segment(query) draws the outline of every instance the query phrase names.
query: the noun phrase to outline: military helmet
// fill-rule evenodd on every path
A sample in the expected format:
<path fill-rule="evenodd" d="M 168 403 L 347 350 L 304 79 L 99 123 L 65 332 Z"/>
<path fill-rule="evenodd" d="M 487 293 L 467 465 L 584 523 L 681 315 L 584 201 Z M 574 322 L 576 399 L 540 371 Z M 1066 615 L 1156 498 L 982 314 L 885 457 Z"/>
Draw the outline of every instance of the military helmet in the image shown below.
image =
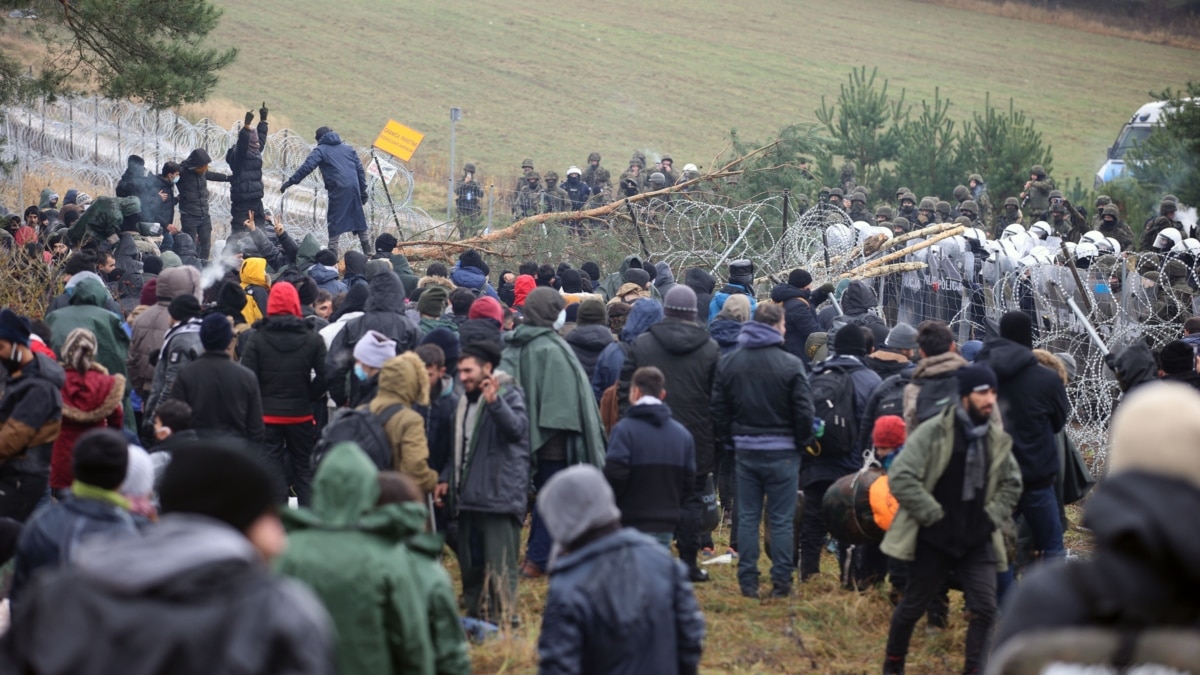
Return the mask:
<path fill-rule="evenodd" d="M 629 167 L 632 167 L 636 165 L 641 168 L 645 168 L 645 162 L 644 158 L 640 158 L 635 156 L 630 159 Z"/>
<path fill-rule="evenodd" d="M 1119 219 L 1119 211 L 1118 207 L 1114 204 L 1109 203 L 1105 205 L 1101 208 L 1100 212 L 1102 216 L 1106 216 L 1110 215 L 1114 217 Z"/>
<path fill-rule="evenodd" d="M 1177 211 L 1177 204 L 1174 200 L 1163 199 L 1160 204 L 1160 214 L 1165 215 L 1169 213 L 1173 213 Z"/>
<path fill-rule="evenodd" d="M 470 173 L 474 174 L 476 171 L 476 166 L 472 163 L 465 163 L 463 170 L 466 173 Z"/>
<path fill-rule="evenodd" d="M 587 160 L 589 163 L 593 161 L 597 162 L 601 161 L 601 157 L 600 153 L 596 152 L 591 152 L 588 156 Z"/>
<path fill-rule="evenodd" d="M 1112 203 L 1111 196 L 1102 194 L 1097 196 L 1095 204 L 1098 208 Z"/>
<path fill-rule="evenodd" d="M 810 199 L 808 195 L 802 192 L 795 196 L 797 201 L 807 206 L 810 202 Z"/>
<path fill-rule="evenodd" d="M 983 184 L 984 183 L 983 179 L 981 175 L 977 173 L 973 173 L 968 177 L 968 182 L 973 181 L 979 184 Z"/>
<path fill-rule="evenodd" d="M 875 217 L 883 217 L 889 220 L 893 219 L 894 213 L 892 208 L 886 205 L 880 205 L 875 212 Z"/>
<path fill-rule="evenodd" d="M 694 163 L 689 163 L 684 165 L 683 170 L 685 173 L 694 172 L 698 173 L 698 168 Z"/>
<path fill-rule="evenodd" d="M 1161 199 L 1164 201 L 1169 201 L 1177 204 L 1180 202 L 1176 196 L 1171 194 L 1167 194 Z"/>
<path fill-rule="evenodd" d="M 898 231 L 907 232 L 911 229 L 911 224 L 905 217 L 899 216 L 894 218 L 891 224 L 893 231 Z"/>
<path fill-rule="evenodd" d="M 830 196 L 835 196 L 839 198 L 844 198 L 844 192 L 842 189 L 834 187 L 829 192 Z"/>
<path fill-rule="evenodd" d="M 932 199 L 927 197 L 921 200 L 919 207 L 920 210 L 930 211 L 934 211 L 936 206 L 936 202 Z"/>
<path fill-rule="evenodd" d="M 969 212 L 973 214 L 978 214 L 978 206 L 974 200 L 965 200 L 960 206 L 960 211 L 965 212 Z"/>
<path fill-rule="evenodd" d="M 865 204 L 866 196 L 863 192 L 853 191 L 850 195 L 850 201 L 853 203 L 860 203 Z"/>
<path fill-rule="evenodd" d="M 948 202 L 944 201 L 938 201 L 935 206 L 936 212 L 940 214 L 947 215 L 951 212 L 951 206 Z"/>
<path fill-rule="evenodd" d="M 1019 208 L 1019 200 L 1015 197 L 1008 197 L 1005 201 L 1004 206 L 1006 207 L 1010 206 L 1014 207 Z"/>
<path fill-rule="evenodd" d="M 905 193 L 911 193 L 911 190 L 907 187 L 899 187 L 896 192 L 896 195 L 898 199 Z"/>
<path fill-rule="evenodd" d="M 819 196 L 823 198 L 828 197 L 831 193 L 831 188 L 826 186 L 822 186 L 819 191 Z"/>
<path fill-rule="evenodd" d="M 906 200 L 913 202 L 915 204 L 917 200 L 915 196 L 912 192 L 906 192 L 900 196 L 899 201 L 902 203 Z"/>
<path fill-rule="evenodd" d="M 954 198 L 960 202 L 967 200 L 970 196 L 970 190 L 964 185 L 959 185 L 954 188 L 953 194 Z"/>
<path fill-rule="evenodd" d="M 1188 268 L 1184 263 L 1177 259 L 1169 259 L 1162 269 L 1172 285 L 1182 281 L 1186 281 L 1188 274 Z"/>
<path fill-rule="evenodd" d="M 660 172 L 655 172 L 651 174 L 650 179 L 649 179 L 651 183 L 656 183 L 665 184 L 666 178 L 664 174 Z"/>
<path fill-rule="evenodd" d="M 1039 178 L 1043 178 L 1047 175 L 1045 170 L 1042 165 L 1034 165 L 1031 169 L 1031 174 L 1036 176 Z"/>
<path fill-rule="evenodd" d="M 557 181 L 559 178 L 558 174 L 554 171 L 549 171 L 544 175 L 545 181 Z"/>
<path fill-rule="evenodd" d="M 540 174 L 537 171 L 529 170 L 525 173 L 524 177 L 527 182 L 540 182 L 541 178 Z"/>
<path fill-rule="evenodd" d="M 659 161 L 661 162 L 664 161 L 668 161 L 673 163 L 673 158 L 668 154 L 664 153 Z"/>
<path fill-rule="evenodd" d="M 528 158 L 522 160 L 521 167 L 523 169 L 533 170 L 534 168 L 533 160 Z"/>
<path fill-rule="evenodd" d="M 1049 193 L 1049 199 L 1063 199 L 1063 193 L 1059 190 L 1055 189 Z"/>

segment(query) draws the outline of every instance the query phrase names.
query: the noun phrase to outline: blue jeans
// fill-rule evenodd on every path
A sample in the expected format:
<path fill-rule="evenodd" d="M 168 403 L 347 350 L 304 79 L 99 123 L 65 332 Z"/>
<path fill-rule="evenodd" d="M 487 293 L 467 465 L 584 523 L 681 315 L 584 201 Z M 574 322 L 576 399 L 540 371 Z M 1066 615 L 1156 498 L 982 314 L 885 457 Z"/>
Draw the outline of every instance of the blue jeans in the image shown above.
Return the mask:
<path fill-rule="evenodd" d="M 1041 557 L 1045 559 L 1064 558 L 1065 552 L 1063 541 L 1063 527 L 1060 515 L 1058 501 L 1053 484 L 1037 490 L 1024 490 L 1018 502 L 1016 511 L 1024 516 L 1033 533 L 1035 551 L 1041 553 Z"/>
<path fill-rule="evenodd" d="M 535 564 L 544 571 L 547 570 L 552 544 L 552 540 L 538 511 L 534 507 L 531 523 L 531 529 L 527 547 L 526 560 Z M 549 479 L 556 473 L 566 468 L 568 463 L 564 460 L 547 460 L 537 459 L 536 464 L 536 471 L 533 477 L 534 490 L 539 493 Z"/>
<path fill-rule="evenodd" d="M 770 538 L 771 580 L 774 585 L 790 587 L 795 569 L 793 554 L 795 547 L 793 527 L 800 462 L 800 455 L 794 451 L 737 451 L 736 456 L 736 491 L 738 542 L 739 546 L 738 581 L 743 589 L 758 590 L 759 527 L 765 504 Z"/>

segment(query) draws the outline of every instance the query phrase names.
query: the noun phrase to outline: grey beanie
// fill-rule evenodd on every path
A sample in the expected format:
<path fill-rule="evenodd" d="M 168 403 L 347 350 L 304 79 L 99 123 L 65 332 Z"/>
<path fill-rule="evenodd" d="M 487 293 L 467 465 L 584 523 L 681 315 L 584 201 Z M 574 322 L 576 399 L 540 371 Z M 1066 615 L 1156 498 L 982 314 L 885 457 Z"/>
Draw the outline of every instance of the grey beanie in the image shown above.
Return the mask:
<path fill-rule="evenodd" d="M 667 292 L 663 302 L 665 315 L 677 318 L 695 320 L 697 313 L 697 298 L 695 292 L 689 287 L 685 285 L 676 285 Z"/>
<path fill-rule="evenodd" d="M 569 545 L 591 530 L 620 522 L 621 514 L 615 504 L 614 493 L 601 471 L 592 465 L 580 464 L 568 468 L 557 473 L 546 483 L 537 499 L 537 508 L 554 543 L 552 560 L 562 548 Z"/>
<path fill-rule="evenodd" d="M 917 330 L 907 323 L 899 322 L 889 332 L 884 345 L 885 348 L 893 349 L 914 350 L 918 348 L 917 339 Z"/>
<path fill-rule="evenodd" d="M 390 339 L 386 335 L 374 330 L 368 330 L 364 336 L 357 342 L 353 351 L 354 359 L 371 368 L 381 369 L 386 361 L 396 356 L 396 342 Z"/>

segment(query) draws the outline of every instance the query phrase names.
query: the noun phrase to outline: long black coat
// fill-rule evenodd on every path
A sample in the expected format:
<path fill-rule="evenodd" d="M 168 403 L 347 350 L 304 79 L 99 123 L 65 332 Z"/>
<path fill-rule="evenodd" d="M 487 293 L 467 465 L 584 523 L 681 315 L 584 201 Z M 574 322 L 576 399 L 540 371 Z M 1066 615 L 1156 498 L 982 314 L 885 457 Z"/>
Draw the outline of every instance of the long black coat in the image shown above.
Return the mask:
<path fill-rule="evenodd" d="M 193 411 L 192 426 L 199 432 L 234 434 L 257 445 L 263 444 L 265 431 L 260 393 L 257 379 L 249 369 L 232 361 L 225 352 L 207 352 L 180 370 L 169 397 L 187 403 Z"/>
<path fill-rule="evenodd" d="M 658 367 L 666 377 L 667 400 L 676 421 L 684 425 L 692 434 L 695 441 L 697 476 L 713 472 L 715 463 L 713 418 L 710 412 L 710 401 L 720 353 L 717 343 L 711 339 L 705 327 L 697 323 L 667 317 L 638 337 L 625 360 L 618 385 L 618 397 L 622 414 L 629 408 L 628 393 L 633 374 L 639 367 L 652 366 Z"/>
<path fill-rule="evenodd" d="M 200 227 L 212 225 L 209 210 L 209 194 L 207 182 L 211 180 L 219 182 L 229 182 L 230 176 L 218 172 L 208 171 L 198 173 L 196 169 L 211 164 L 211 156 L 203 149 L 195 149 L 181 164 L 180 180 L 177 185 L 180 217 L 183 224 L 190 227 Z"/>

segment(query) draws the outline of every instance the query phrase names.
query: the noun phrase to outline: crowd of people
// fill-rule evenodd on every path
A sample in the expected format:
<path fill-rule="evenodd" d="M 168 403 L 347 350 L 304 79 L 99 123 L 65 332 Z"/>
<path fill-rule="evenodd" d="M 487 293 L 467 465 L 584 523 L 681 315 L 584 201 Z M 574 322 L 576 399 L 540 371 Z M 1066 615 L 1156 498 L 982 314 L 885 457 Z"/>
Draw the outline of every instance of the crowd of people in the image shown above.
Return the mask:
<path fill-rule="evenodd" d="M 719 274 L 631 255 L 610 271 L 594 261 L 534 261 L 496 271 L 475 248 L 416 273 L 390 233 L 369 240 L 353 219 L 362 194 L 342 187 L 330 218 L 359 234 L 363 252 L 293 238 L 261 204 L 261 155 L 267 110 L 255 131 L 250 114 L 232 156 L 235 231 L 219 254 L 221 277 L 200 274 L 211 254 L 201 226 L 175 227 L 173 185 L 194 192 L 216 177 L 203 150 L 151 177 L 134 158 L 116 198 L 69 193 L 61 210 L 51 190 L 13 241 L 35 247 L 65 287 L 40 317 L 0 310 L 0 360 L 8 374 L 0 407 L 0 559 L 12 559 L 11 625 L 0 652 L 20 672 L 468 672 L 467 636 L 518 627 L 521 586 L 550 577 L 537 650 L 542 672 L 697 672 L 706 625 L 692 585 L 710 580 L 702 560 L 725 554 L 736 560 L 738 589 L 748 599 L 790 598 L 801 584 L 832 570 L 848 593 L 886 587 L 895 607 L 882 661 L 884 673 L 904 673 L 912 632 L 922 616 L 934 630 L 949 622 L 948 590 L 963 592 L 968 626 L 963 673 L 983 672 L 993 643 L 1028 638 L 1030 631 L 1094 622 L 1122 628 L 1194 624 L 1195 530 L 1170 516 L 1200 506 L 1200 468 L 1185 450 L 1197 417 L 1155 414 L 1166 405 L 1200 409 L 1199 319 L 1157 354 L 1139 342 L 1108 361 L 1129 398 L 1114 421 L 1109 476 L 1089 503 L 1085 523 L 1098 535 L 1095 559 L 1063 568 L 1065 507 L 1086 495 L 1091 479 L 1066 431 L 1073 357 L 1035 349 L 1036 323 L 1027 310 L 1004 313 L 981 340 L 959 341 L 945 321 L 897 318 L 864 281 L 819 284 L 802 268 L 764 290 L 752 260 L 731 261 Z M 327 184 L 356 173 L 335 133 L 323 127 L 315 150 L 284 190 L 319 166 Z M 892 227 L 937 223 L 943 209 L 903 191 Z M 848 480 L 870 469 L 884 475 L 872 486 L 867 529 L 857 505 L 842 509 Z M 974 220 L 986 214 L 984 181 L 973 175 L 969 193 L 946 215 Z M 1051 184 L 1033 167 L 1028 206 L 1057 215 Z M 825 201 L 865 214 L 865 193 L 833 188 Z M 648 178 L 651 187 L 688 180 L 663 159 Z M 595 154 L 588 171 L 567 177 L 609 184 Z M 438 559 L 448 553 L 458 561 L 460 595 Z M 712 537 L 722 520 L 731 527 L 728 547 Z M 1101 601 L 1111 582 L 1129 603 Z M 769 587 L 760 580 L 760 548 L 769 560 Z M 642 180 L 644 161 L 615 185 Z M 1139 433 L 1152 415 L 1157 436 Z M 1124 232 L 1104 219 L 1100 232 Z"/>

